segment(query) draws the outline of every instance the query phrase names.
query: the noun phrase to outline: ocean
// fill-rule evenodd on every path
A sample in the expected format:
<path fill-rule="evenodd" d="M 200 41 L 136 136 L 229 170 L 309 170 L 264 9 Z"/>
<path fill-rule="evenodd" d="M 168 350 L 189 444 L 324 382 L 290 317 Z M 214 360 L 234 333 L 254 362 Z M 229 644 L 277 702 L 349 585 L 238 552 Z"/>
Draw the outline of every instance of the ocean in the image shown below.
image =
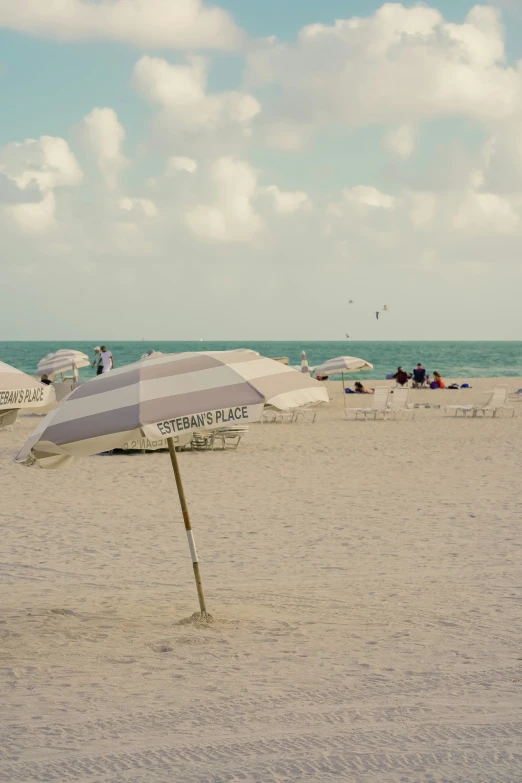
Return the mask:
<path fill-rule="evenodd" d="M 433 342 L 354 342 L 346 340 L 327 342 L 286 341 L 214 342 L 186 341 L 137 341 L 129 342 L 115 341 L 108 344 L 108 348 L 112 351 L 116 367 L 136 361 L 150 349 L 170 353 L 177 353 L 186 351 L 223 350 L 238 348 L 251 348 L 266 356 L 275 357 L 288 356 L 291 366 L 300 367 L 301 351 L 305 350 L 311 368 L 328 359 L 343 355 L 357 356 L 366 360 L 374 365 L 374 370 L 365 372 L 364 377 L 368 379 L 383 379 L 400 365 L 409 371 L 420 361 L 430 373 L 437 370 L 445 379 L 458 378 L 522 376 L 522 342 L 453 342 L 449 341 Z M 32 375 L 36 370 L 38 361 L 47 354 L 62 348 L 72 348 L 83 351 L 93 358 L 96 341 L 74 342 L 21 341 L 17 342 L 0 342 L 0 360 L 12 365 Z M 80 371 L 81 378 L 87 379 L 95 374 L 89 367 Z"/>

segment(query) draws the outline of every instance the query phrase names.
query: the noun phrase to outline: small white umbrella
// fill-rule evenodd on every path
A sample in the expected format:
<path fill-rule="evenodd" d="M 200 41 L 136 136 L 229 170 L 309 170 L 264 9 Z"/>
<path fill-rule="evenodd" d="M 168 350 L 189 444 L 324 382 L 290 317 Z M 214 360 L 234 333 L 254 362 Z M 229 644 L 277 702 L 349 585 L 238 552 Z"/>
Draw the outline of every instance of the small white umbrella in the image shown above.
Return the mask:
<path fill-rule="evenodd" d="M 373 369 L 373 365 L 366 361 L 357 357 L 346 356 L 342 356 L 331 359 L 315 368 L 314 373 L 314 377 L 328 377 L 331 375 L 336 375 L 341 374 L 342 380 L 344 404 L 346 405 L 345 389 L 344 384 L 344 374 Z"/>
<path fill-rule="evenodd" d="M 45 406 L 55 401 L 55 393 L 52 386 L 44 384 L 15 368 L 0 361 L 0 428 L 13 424 L 16 420 L 18 410 L 25 408 L 32 408 Z"/>
<path fill-rule="evenodd" d="M 78 380 L 78 369 L 84 367 L 90 366 L 91 363 L 89 357 L 83 352 L 71 349 L 61 349 L 57 351 L 49 354 L 38 363 L 36 375 L 40 377 L 47 375 L 49 379 L 54 380 L 56 376 L 72 370 L 74 374 L 75 379 Z"/>
<path fill-rule="evenodd" d="M 167 439 L 192 559 L 201 612 L 206 617 L 207 613 L 193 533 L 180 474 L 173 437 L 194 431 L 219 429 L 225 426 L 259 420 L 266 403 L 283 410 L 329 400 L 327 389 L 310 377 L 252 351 L 240 351 L 169 354 L 154 353 L 135 363 L 96 377 L 76 388 L 56 410 L 51 412 L 33 434 L 15 460 L 21 464 L 53 468 L 59 467 L 75 456 L 87 456 L 115 448 L 134 436 L 156 439 Z"/>

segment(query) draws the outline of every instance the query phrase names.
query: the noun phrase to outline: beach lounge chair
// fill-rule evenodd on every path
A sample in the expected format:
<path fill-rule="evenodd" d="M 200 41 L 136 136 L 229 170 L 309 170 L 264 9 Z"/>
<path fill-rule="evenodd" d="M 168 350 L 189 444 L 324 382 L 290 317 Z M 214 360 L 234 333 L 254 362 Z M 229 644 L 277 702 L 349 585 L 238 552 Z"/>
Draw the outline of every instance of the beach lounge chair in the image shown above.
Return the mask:
<path fill-rule="evenodd" d="M 284 411 L 277 410 L 275 409 L 265 408 L 262 414 L 260 419 L 261 423 L 292 423 L 294 420 L 294 412 L 290 410 Z"/>
<path fill-rule="evenodd" d="M 411 414 L 412 420 L 415 418 L 415 410 L 410 405 L 411 390 L 406 387 L 394 389 L 389 398 L 388 406 L 385 412 L 385 418 L 389 415 L 393 415 L 394 420 L 399 415 L 402 419 L 407 413 Z"/>
<path fill-rule="evenodd" d="M 221 448 L 224 450 L 236 450 L 238 447 L 242 437 L 249 432 L 249 426 L 236 427 L 224 428 L 214 431 L 211 443 L 211 450 L 215 450 L 217 443 L 221 443 Z"/>
<path fill-rule="evenodd" d="M 293 422 L 298 422 L 301 418 L 303 422 L 311 423 L 315 423 L 317 412 L 316 408 L 298 408 L 293 411 Z"/>
<path fill-rule="evenodd" d="M 349 419 L 348 413 L 354 413 L 354 419 L 356 419 L 360 416 L 366 419 L 370 416 L 377 419 L 379 413 L 382 413 L 384 419 L 388 404 L 390 392 L 389 387 L 377 387 L 372 397 L 372 406 L 364 408 L 346 408 L 344 411 L 345 418 Z"/>
<path fill-rule="evenodd" d="M 499 386 L 494 388 L 493 392 L 490 392 L 490 398 L 482 405 L 445 406 L 447 412 L 454 412 L 456 417 L 460 411 L 465 416 L 469 413 L 476 418 L 481 412 L 485 418 L 487 412 L 491 412 L 493 418 L 501 411 L 503 416 L 503 410 L 511 410 L 514 417 L 516 411 L 512 405 L 507 405 L 508 387 L 504 386 Z"/>
<path fill-rule="evenodd" d="M 513 406 L 507 404 L 508 390 L 508 386 L 499 386 L 494 388 L 492 395 L 486 404 L 481 406 L 474 406 L 473 415 L 478 416 L 481 412 L 485 418 L 487 412 L 491 412 L 493 418 L 501 411 L 503 416 L 505 410 L 510 410 L 513 418 L 515 411 Z"/>

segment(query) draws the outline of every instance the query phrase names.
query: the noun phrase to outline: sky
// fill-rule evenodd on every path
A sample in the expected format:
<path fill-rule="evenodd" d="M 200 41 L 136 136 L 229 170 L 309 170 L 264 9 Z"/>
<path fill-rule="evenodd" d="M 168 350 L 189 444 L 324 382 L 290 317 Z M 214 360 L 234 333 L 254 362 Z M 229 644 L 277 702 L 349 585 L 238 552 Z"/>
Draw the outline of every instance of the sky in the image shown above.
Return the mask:
<path fill-rule="evenodd" d="M 522 340 L 522 0 L 477 5 L 461 0 L 420 3 L 384 3 L 365 0 L 225 0 L 219 5 L 193 0 L 0 0 L 0 340 L 44 339 L 269 340 L 336 340 L 348 333 L 356 340 Z M 386 304 L 390 311 L 377 320 L 374 313 Z"/>

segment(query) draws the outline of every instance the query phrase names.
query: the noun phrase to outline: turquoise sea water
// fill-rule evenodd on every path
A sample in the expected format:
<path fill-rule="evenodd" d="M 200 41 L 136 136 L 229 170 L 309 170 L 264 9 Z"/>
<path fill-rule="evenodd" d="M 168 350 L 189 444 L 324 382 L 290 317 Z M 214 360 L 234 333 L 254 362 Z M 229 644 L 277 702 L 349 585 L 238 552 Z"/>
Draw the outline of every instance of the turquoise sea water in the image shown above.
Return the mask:
<path fill-rule="evenodd" d="M 374 365 L 374 371 L 364 373 L 364 377 L 370 379 L 382 379 L 400 365 L 410 371 L 420 360 L 431 374 L 435 369 L 446 379 L 457 378 L 522 376 L 522 342 L 354 342 L 350 341 L 316 342 L 286 342 L 282 341 L 260 342 L 114 342 L 107 345 L 113 354 L 116 367 L 138 360 L 150 348 L 167 353 L 175 353 L 187 351 L 224 350 L 241 347 L 250 348 L 270 357 L 288 356 L 292 366 L 300 366 L 301 351 L 306 350 L 310 368 L 335 356 L 348 355 L 363 358 Z M 98 342 L 53 342 L 26 341 L 22 342 L 0 342 L 0 360 L 12 365 L 32 375 L 36 370 L 37 362 L 50 352 L 63 348 L 73 348 L 94 356 L 93 348 Z M 94 371 L 86 368 L 80 371 L 81 378 L 86 379 L 94 375 Z"/>

